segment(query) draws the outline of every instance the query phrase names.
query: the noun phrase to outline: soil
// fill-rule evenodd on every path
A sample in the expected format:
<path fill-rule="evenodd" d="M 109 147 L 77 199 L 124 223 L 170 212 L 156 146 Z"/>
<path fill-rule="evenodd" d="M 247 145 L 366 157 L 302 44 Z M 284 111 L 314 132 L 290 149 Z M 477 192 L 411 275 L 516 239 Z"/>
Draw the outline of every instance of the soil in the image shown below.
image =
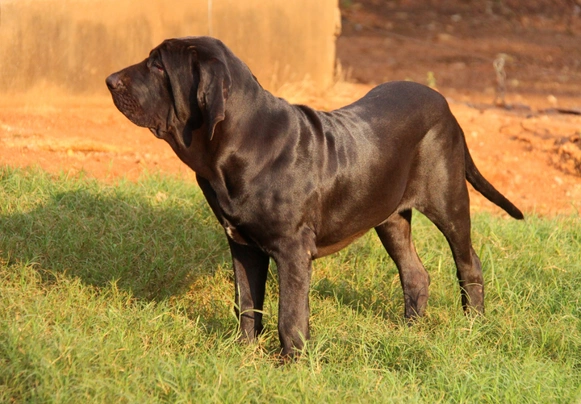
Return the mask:
<path fill-rule="evenodd" d="M 464 130 L 471 153 L 481 172 L 503 193 L 525 212 L 545 215 L 570 214 L 581 210 L 581 45 L 581 3 L 577 0 L 530 0 L 524 8 L 515 1 L 426 1 L 342 0 L 342 33 L 337 42 L 338 72 L 336 84 L 323 94 L 311 95 L 304 87 L 282 87 L 278 93 L 293 102 L 308 104 L 319 109 L 332 110 L 356 100 L 380 82 L 392 80 L 412 80 L 433 86 L 445 96 Z M 109 181 L 124 177 L 135 180 L 145 171 L 178 175 L 188 181 L 195 181 L 194 174 L 179 160 L 165 143 L 156 139 L 145 129 L 136 127 L 120 114 L 107 97 L 79 98 L 62 97 L 48 89 L 38 89 L 32 96 L 0 97 L 0 164 L 14 166 L 37 165 L 50 172 L 77 175 L 82 172 L 89 176 Z M 502 211 L 471 190 L 473 210 Z"/>

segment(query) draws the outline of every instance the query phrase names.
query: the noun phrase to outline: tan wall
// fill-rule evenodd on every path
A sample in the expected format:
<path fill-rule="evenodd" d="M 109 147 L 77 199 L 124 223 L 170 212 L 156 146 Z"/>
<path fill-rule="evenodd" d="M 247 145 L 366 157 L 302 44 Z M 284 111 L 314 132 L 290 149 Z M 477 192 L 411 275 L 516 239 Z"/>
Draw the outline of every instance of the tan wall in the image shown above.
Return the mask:
<path fill-rule="evenodd" d="M 321 90 L 332 83 L 335 57 L 335 40 L 338 33 L 338 0 L 98 0 L 0 0 L 0 94 L 27 92 L 53 87 L 71 94 L 106 94 L 104 79 L 110 73 L 126 66 L 143 60 L 151 49 L 166 38 L 193 35 L 211 35 L 222 39 L 251 69 L 265 87 L 273 91 L 286 82 L 302 81 L 306 76 L 311 79 L 315 90 Z"/>

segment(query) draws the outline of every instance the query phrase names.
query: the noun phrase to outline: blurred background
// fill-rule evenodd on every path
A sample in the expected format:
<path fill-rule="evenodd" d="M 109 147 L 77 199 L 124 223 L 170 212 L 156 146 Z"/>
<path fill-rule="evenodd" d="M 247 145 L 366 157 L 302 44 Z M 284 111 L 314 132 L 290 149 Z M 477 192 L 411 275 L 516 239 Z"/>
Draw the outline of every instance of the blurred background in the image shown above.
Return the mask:
<path fill-rule="evenodd" d="M 21 92 L 44 87 L 54 87 L 73 94 L 105 93 L 104 78 L 112 72 L 144 59 L 151 49 L 167 38 L 195 35 L 210 35 L 222 39 L 240 57 L 244 60 L 269 89 L 275 89 L 283 84 L 308 79 L 318 89 L 329 87 L 333 76 L 335 59 L 335 39 L 339 32 L 339 12 L 336 0 L 271 0 L 267 2 L 259 0 L 152 0 L 146 1 L 122 0 L 1 0 L 0 42 L 0 92 Z"/>
<path fill-rule="evenodd" d="M 167 0 L 0 0 L 0 164 L 19 166 L 37 165 L 50 171 L 80 172 L 103 179 L 136 178 L 146 169 L 193 178 L 192 173 L 180 163 L 167 146 L 153 138 L 147 131 L 133 126 L 114 108 L 104 82 L 106 75 L 144 59 L 150 50 L 166 38 L 193 35 L 211 35 L 221 39 L 248 65 L 266 89 L 293 102 L 329 111 L 357 100 L 378 83 L 393 80 L 413 80 L 433 87 L 446 97 L 464 130 L 475 160 L 487 178 L 522 208 L 548 214 L 579 210 L 581 196 L 581 0 L 291 0 L 191 0 L 187 1 Z M 475 209 L 491 208 L 476 195 L 472 198 Z"/>

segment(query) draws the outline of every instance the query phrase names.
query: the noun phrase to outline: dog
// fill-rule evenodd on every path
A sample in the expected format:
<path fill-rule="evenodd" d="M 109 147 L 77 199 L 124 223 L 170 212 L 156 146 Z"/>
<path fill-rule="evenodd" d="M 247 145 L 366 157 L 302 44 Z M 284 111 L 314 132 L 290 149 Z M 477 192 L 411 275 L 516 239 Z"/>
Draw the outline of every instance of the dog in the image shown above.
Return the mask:
<path fill-rule="evenodd" d="M 443 96 L 428 87 L 412 82 L 388 82 L 374 88 L 359 101 L 331 112 L 316 111 L 305 105 L 292 105 L 264 90 L 246 65 L 219 40 L 209 37 L 187 37 L 166 40 L 151 51 L 146 60 L 108 76 L 106 82 L 116 106 L 133 124 L 150 129 L 155 136 L 166 141 L 180 159 L 196 173 L 197 181 L 211 209 L 225 230 L 232 257 L 235 280 L 235 304 L 242 339 L 252 340 L 263 330 L 262 313 L 269 258 L 275 261 L 278 271 L 279 296 L 278 331 L 284 357 L 293 356 L 302 350 L 309 337 L 309 287 L 313 260 L 340 250 L 371 229 L 375 230 L 386 250 L 397 266 L 403 290 L 406 318 L 411 320 L 424 314 L 428 298 L 429 276 L 417 254 L 411 238 L 412 207 L 427 216 L 446 237 L 455 259 L 464 311 L 480 313 L 484 311 L 484 285 L 480 261 L 471 244 L 471 225 L 467 181 L 484 196 L 516 219 L 523 219 L 523 213 L 481 175 L 469 153 L 463 132 Z"/>

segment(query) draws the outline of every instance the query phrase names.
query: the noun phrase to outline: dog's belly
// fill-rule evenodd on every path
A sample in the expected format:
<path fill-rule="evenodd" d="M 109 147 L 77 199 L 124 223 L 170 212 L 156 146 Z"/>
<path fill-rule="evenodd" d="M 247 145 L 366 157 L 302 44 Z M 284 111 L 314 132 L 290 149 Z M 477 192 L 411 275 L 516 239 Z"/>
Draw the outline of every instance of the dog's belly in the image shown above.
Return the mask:
<path fill-rule="evenodd" d="M 334 253 L 347 246 L 370 230 L 384 223 L 400 205 L 406 188 L 407 168 L 400 167 L 396 176 L 387 169 L 388 176 L 376 176 L 373 183 L 366 187 L 358 186 L 343 188 L 344 193 L 333 195 L 329 198 L 334 203 L 324 203 L 317 216 L 319 219 L 315 221 L 313 228 L 316 236 L 315 243 L 317 251 L 312 257 L 317 258 Z M 350 197 L 343 197 L 343 195 L 350 195 Z"/>
<path fill-rule="evenodd" d="M 398 204 L 396 199 L 390 203 L 378 204 L 373 207 L 367 206 L 367 209 L 359 209 L 358 212 L 353 211 L 348 215 L 342 217 L 333 223 L 328 222 L 320 227 L 320 231 L 317 235 L 315 243 L 317 249 L 312 258 L 318 258 L 332 254 L 346 247 L 372 229 L 384 223 L 397 208 Z"/>
<path fill-rule="evenodd" d="M 330 245 L 317 245 L 317 250 L 315 254 L 313 254 L 313 259 L 320 258 L 334 253 L 342 249 L 347 246 L 358 238 L 364 235 L 369 229 L 366 229 L 350 236 L 340 241 Z"/>

